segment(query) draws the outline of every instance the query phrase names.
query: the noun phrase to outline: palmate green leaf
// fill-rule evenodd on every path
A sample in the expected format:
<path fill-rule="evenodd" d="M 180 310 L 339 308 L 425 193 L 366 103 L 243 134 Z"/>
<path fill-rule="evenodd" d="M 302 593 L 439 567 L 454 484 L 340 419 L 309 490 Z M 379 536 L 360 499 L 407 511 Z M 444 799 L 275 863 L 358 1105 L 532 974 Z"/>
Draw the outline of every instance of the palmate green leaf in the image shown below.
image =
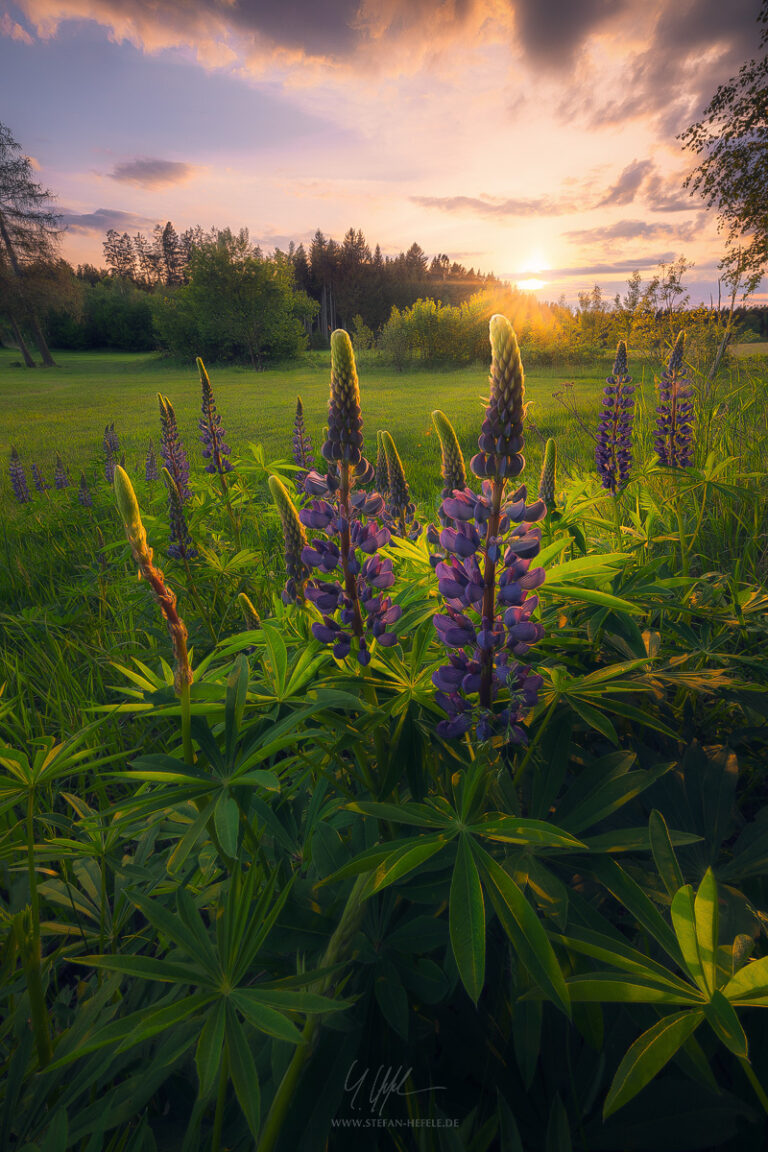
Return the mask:
<path fill-rule="evenodd" d="M 142 893 L 132 889 L 126 894 L 131 902 L 138 908 L 160 937 L 167 937 L 187 954 L 193 962 L 202 964 L 212 981 L 216 980 L 219 969 L 218 961 L 210 941 L 197 913 L 189 893 L 183 890 L 177 891 L 177 904 L 179 915 L 174 915 L 165 905 L 148 897 Z"/>
<path fill-rule="evenodd" d="M 546 595 L 569 601 L 574 600 L 636 615 L 642 615 L 645 610 L 642 606 L 623 599 L 612 594 L 578 585 L 546 581 Z"/>
<path fill-rule="evenodd" d="M 93 955 L 82 957 L 72 957 L 71 962 L 90 967 L 99 968 L 138 978 L 170 983 L 189 984 L 205 987 L 210 982 L 207 974 L 195 964 L 184 965 L 146 956 Z"/>
<path fill-rule="evenodd" d="M 447 828 L 456 823 L 455 816 L 442 815 L 431 805 L 415 803 L 405 803 L 401 805 L 373 802 L 354 802 L 346 806 L 349 810 L 380 819 L 420 827 Z"/>
<path fill-rule="evenodd" d="M 322 1014 L 344 1010 L 352 1005 L 353 1000 L 335 999 L 300 988 L 295 990 L 285 987 L 267 987 L 259 985 L 250 990 L 259 1001 L 280 1011 L 305 1014 Z M 302 976 L 306 983 L 314 982 L 317 976 Z"/>
<path fill-rule="evenodd" d="M 584 842 L 591 853 L 610 853 L 646 851 L 653 851 L 648 827 L 618 829 L 591 837 L 585 837 Z M 686 846 L 702 842 L 703 837 L 691 833 L 674 831 L 669 834 L 671 845 Z M 677 890 L 678 884 L 672 891 Z"/>
<path fill-rule="evenodd" d="M 604 1104 L 603 1115 L 605 1119 L 622 1107 L 655 1077 L 695 1031 L 704 1018 L 704 1012 L 700 1010 L 673 1013 L 659 1021 L 639 1037 L 630 1048 L 621 1062 L 613 1080 Z"/>
<path fill-rule="evenodd" d="M 258 1140 L 260 1121 L 260 1090 L 257 1069 L 249 1046 L 241 1024 L 232 1005 L 227 1004 L 225 1034 L 230 1074 L 237 1098 L 254 1142 Z"/>
<path fill-rule="evenodd" d="M 699 959 L 708 991 L 712 994 L 717 984 L 717 954 L 719 930 L 719 912 L 717 886 L 712 869 L 708 868 L 699 886 L 694 903 L 694 910 Z"/>
<path fill-rule="evenodd" d="M 476 1005 L 482 991 L 485 977 L 485 911 L 482 888 L 477 868 L 466 835 L 461 835 L 458 842 L 456 859 L 451 880 L 449 910 L 449 929 L 452 948 L 461 980 L 469 996 Z"/>
<path fill-rule="evenodd" d="M 696 997 L 696 990 L 668 969 L 644 953 L 625 942 L 585 927 L 573 925 L 567 933 L 550 937 L 573 951 L 611 965 L 622 970 L 667 987 L 673 991 Z"/>
<path fill-rule="evenodd" d="M 502 867 L 473 840 L 471 847 L 485 884 L 486 890 L 502 925 L 520 958 L 534 980 L 548 997 L 570 1018 L 570 1007 L 567 986 L 548 936 L 536 913 L 514 881 Z"/>
<path fill-rule="evenodd" d="M 283 693 L 285 688 L 288 663 L 287 649 L 280 630 L 268 621 L 262 621 L 262 630 L 265 639 L 275 683 L 279 696 Z"/>
<path fill-rule="evenodd" d="M 372 846 L 362 852 L 352 860 L 318 881 L 319 885 L 329 884 L 373 869 L 393 854 L 400 851 L 406 852 L 424 841 L 433 842 L 434 835 L 425 837 L 405 837 Z"/>
<path fill-rule="evenodd" d="M 573 710 L 589 727 L 594 729 L 615 745 L 619 745 L 619 738 L 614 726 L 608 717 L 592 705 L 574 695 L 569 695 L 567 699 L 570 706 Z"/>
<path fill-rule="evenodd" d="M 639 795 L 674 767 L 671 762 L 648 769 L 626 772 L 597 784 L 584 798 L 566 813 L 559 816 L 560 824 L 571 832 L 576 834 L 593 825 L 620 808 Z"/>
<path fill-rule="evenodd" d="M 657 869 L 668 894 L 672 897 L 684 884 L 684 879 L 674 851 L 673 841 L 662 813 L 655 809 L 650 814 L 648 831 L 651 851 Z"/>
<path fill-rule="evenodd" d="M 245 708 L 247 696 L 249 673 L 248 662 L 244 656 L 240 654 L 228 678 L 225 705 L 225 727 L 226 741 L 225 754 L 227 763 L 231 765 L 234 757 L 236 742 Z"/>
<path fill-rule="evenodd" d="M 226 1001 L 222 998 L 217 1001 L 209 1012 L 199 1037 L 195 1055 L 195 1060 L 198 1076 L 200 1097 L 204 1098 L 210 1093 L 216 1081 L 217 1074 L 221 1065 L 224 1039 L 226 1015 Z"/>
<path fill-rule="evenodd" d="M 585 849 L 586 845 L 571 833 L 545 821 L 491 814 L 480 822 L 471 825 L 471 831 L 492 840 L 508 843 L 543 848 L 556 848 L 579 851 Z"/>
<path fill-rule="evenodd" d="M 677 892 L 673 898 L 671 908 L 672 922 L 685 966 L 691 978 L 704 993 L 711 992 L 701 962 L 696 925 L 694 898 L 693 891 L 690 885 L 686 885 Z"/>
<path fill-rule="evenodd" d="M 607 889 L 635 918 L 638 922 L 660 945 L 676 964 L 682 965 L 682 954 L 675 934 L 660 914 L 652 902 L 642 889 L 611 856 L 592 857 L 589 861 L 589 869 Z"/>
<path fill-rule="evenodd" d="M 748 1048 L 746 1036 L 733 1006 L 721 991 L 715 990 L 705 1009 L 706 1018 L 718 1038 L 733 1054 L 742 1059 L 748 1059 Z"/>

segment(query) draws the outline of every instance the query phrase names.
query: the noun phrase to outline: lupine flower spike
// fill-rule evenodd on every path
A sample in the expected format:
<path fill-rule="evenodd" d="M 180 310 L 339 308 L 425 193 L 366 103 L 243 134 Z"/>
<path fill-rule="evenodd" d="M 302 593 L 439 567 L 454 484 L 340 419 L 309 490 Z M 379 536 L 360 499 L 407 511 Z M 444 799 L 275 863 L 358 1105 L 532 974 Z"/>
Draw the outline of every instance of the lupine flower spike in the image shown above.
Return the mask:
<path fill-rule="evenodd" d="M 631 443 L 634 402 L 634 387 L 627 372 L 627 347 L 625 341 L 619 341 L 612 373 L 606 380 L 602 401 L 603 408 L 598 429 L 596 445 L 596 465 L 603 487 L 614 494 L 625 486 L 628 480 L 631 466 Z"/>
<path fill-rule="evenodd" d="M 57 490 L 61 490 L 67 488 L 70 484 L 70 478 L 60 455 L 57 455 L 54 473 L 54 485 Z"/>
<path fill-rule="evenodd" d="M 440 409 L 432 412 L 431 416 L 441 444 L 443 489 L 442 494 L 443 498 L 451 496 L 454 490 L 458 489 L 462 490 L 467 486 L 466 470 L 463 456 L 456 433 L 447 416 Z"/>
<path fill-rule="evenodd" d="M 31 469 L 34 485 L 38 492 L 44 492 L 50 488 L 50 484 L 45 480 L 37 464 L 33 463 L 32 462 Z"/>
<path fill-rule="evenodd" d="M 519 661 L 542 634 L 542 626 L 530 620 L 539 598 L 527 596 L 544 582 L 543 568 L 529 568 L 540 547 L 541 530 L 530 525 L 546 514 L 543 499 L 528 506 L 525 486 L 509 495 L 506 484 L 523 470 L 524 378 L 516 336 L 507 319 L 496 314 L 490 321 L 492 356 L 489 401 L 478 442 L 479 452 L 471 461 L 472 471 L 483 480 L 481 493 L 456 489 L 442 504 L 445 526 L 440 533 L 440 543 L 449 555 L 433 557 L 440 593 L 446 600 L 446 614 L 433 617 L 437 633 L 449 651 L 449 664 L 433 673 L 437 702 L 448 718 L 437 725 L 438 735 L 455 739 L 474 728 L 478 741 L 500 736 L 504 743 L 524 743 L 527 739 L 521 722 L 527 710 L 535 704 L 542 679 Z"/>
<path fill-rule="evenodd" d="M 555 439 L 549 438 L 546 443 L 538 493 L 539 499 L 543 500 L 548 510 L 552 510 L 555 506 L 555 499 L 557 464 L 557 447 Z"/>
<path fill-rule="evenodd" d="M 198 555 L 198 551 L 195 547 L 186 520 L 183 502 L 178 489 L 168 469 L 163 468 L 163 479 L 165 483 L 168 495 L 168 505 L 170 529 L 170 541 L 168 549 L 168 557 L 188 561 Z"/>
<path fill-rule="evenodd" d="M 157 459 L 152 440 L 150 438 L 145 459 L 145 481 L 150 482 L 157 481 L 159 477 Z"/>
<path fill-rule="evenodd" d="M 305 425 L 303 405 L 301 397 L 297 397 L 296 411 L 294 425 L 292 453 L 294 463 L 302 470 L 296 473 L 296 481 L 297 487 L 301 488 L 309 470 L 314 467 L 314 460 L 311 439 Z"/>
<path fill-rule="evenodd" d="M 386 457 L 389 486 L 389 496 L 387 501 L 388 525 L 392 533 L 412 540 L 416 539 L 421 530 L 421 525 L 415 518 L 415 505 L 410 499 L 409 486 L 406 479 L 403 465 L 392 436 L 387 430 L 380 433 Z"/>
<path fill-rule="evenodd" d="M 340 580 L 313 579 L 306 584 L 306 597 L 321 611 L 324 621 L 312 624 L 313 635 L 323 643 L 332 644 L 335 657 L 343 660 L 354 647 L 357 660 L 363 667 L 370 662 L 369 642 L 372 638 L 385 647 L 397 643 L 397 636 L 387 629 L 402 616 L 402 608 L 380 593 L 394 585 L 392 562 L 377 555 L 378 550 L 390 542 L 391 533 L 382 520 L 385 510 L 383 496 L 354 490 L 355 486 L 371 483 L 375 468 L 364 458 L 359 387 L 351 340 L 346 332 L 338 329 L 331 336 L 331 382 L 327 436 L 321 452 L 329 468 L 325 476 L 312 469 L 305 480 L 305 492 L 317 498 L 298 514 L 302 525 L 324 535 L 313 537 L 300 556 L 305 564 L 324 576 L 340 570 Z"/>
<path fill-rule="evenodd" d="M 77 496 L 78 496 L 78 500 L 83 507 L 93 507 L 93 499 L 89 489 L 85 473 L 81 473 Z"/>
<path fill-rule="evenodd" d="M 10 463 L 9 468 L 11 484 L 16 500 L 20 503 L 24 503 L 29 502 L 31 498 L 27 484 L 26 477 L 16 447 L 12 445 L 10 456 Z"/>
<path fill-rule="evenodd" d="M 659 387 L 659 405 L 656 410 L 657 414 L 655 446 L 661 464 L 671 467 L 689 467 L 693 456 L 693 390 L 690 380 L 686 375 L 683 362 L 685 334 L 681 331 L 678 335 L 666 368 L 662 375 Z"/>
<path fill-rule="evenodd" d="M 146 534 L 133 487 L 125 470 L 118 465 L 115 469 L 114 487 L 116 502 L 124 524 L 126 535 L 141 577 L 146 580 L 164 616 L 173 645 L 175 660 L 175 687 L 177 692 L 190 685 L 193 679 L 187 651 L 187 630 L 177 610 L 175 593 L 165 584 L 163 572 L 153 564 L 153 550 L 148 546 Z"/>
<path fill-rule="evenodd" d="M 282 595 L 283 602 L 302 602 L 305 598 L 305 585 L 311 573 L 301 556 L 308 543 L 303 524 L 286 488 L 278 477 L 273 475 L 269 479 L 269 487 L 280 517 L 284 538 L 287 579 Z"/>
<path fill-rule="evenodd" d="M 202 393 L 202 415 L 198 422 L 203 446 L 202 456 L 208 461 L 205 470 L 211 474 L 217 473 L 222 477 L 233 469 L 229 459 L 230 449 L 225 440 L 225 435 L 220 415 L 217 411 L 209 377 L 202 360 L 198 357 L 196 362 L 199 369 Z"/>
<path fill-rule="evenodd" d="M 382 431 L 377 431 L 377 456 L 375 468 L 375 488 L 382 496 L 386 497 L 389 492 L 389 479 L 386 453 L 383 442 Z"/>
<path fill-rule="evenodd" d="M 107 446 L 116 458 L 120 450 L 119 439 L 118 435 L 115 430 L 114 422 L 111 424 L 106 426 L 105 429 L 105 437 L 104 435 L 105 446 Z"/>
<path fill-rule="evenodd" d="M 187 454 L 182 442 L 174 409 L 168 398 L 158 393 L 161 427 L 160 450 L 165 466 L 171 475 L 181 498 L 184 503 L 190 500 L 189 478 L 190 470 Z"/>

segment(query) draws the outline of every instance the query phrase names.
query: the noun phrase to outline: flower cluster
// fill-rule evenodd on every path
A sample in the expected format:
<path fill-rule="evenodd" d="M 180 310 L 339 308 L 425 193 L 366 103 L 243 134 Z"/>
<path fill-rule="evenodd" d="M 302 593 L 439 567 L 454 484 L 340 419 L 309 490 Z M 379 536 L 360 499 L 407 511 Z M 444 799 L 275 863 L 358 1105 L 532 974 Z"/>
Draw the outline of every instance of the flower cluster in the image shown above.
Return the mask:
<path fill-rule="evenodd" d="M 152 439 L 150 438 L 145 459 L 145 481 L 151 482 L 157 481 L 159 477 L 157 459 L 153 444 Z"/>
<path fill-rule="evenodd" d="M 596 465 L 603 487 L 614 494 L 626 485 L 631 467 L 631 443 L 634 403 L 634 389 L 627 371 L 627 349 L 625 341 L 619 341 L 612 373 L 607 379 L 602 401 L 603 406 L 596 440 Z"/>
<path fill-rule="evenodd" d="M 30 495 L 23 466 L 22 466 L 16 446 L 12 446 L 10 456 L 10 461 L 9 470 L 11 483 L 15 498 L 20 503 L 25 503 L 30 501 Z"/>
<path fill-rule="evenodd" d="M 690 381 L 684 373 L 683 361 L 685 334 L 681 331 L 678 335 L 666 369 L 662 374 L 659 389 L 659 404 L 656 409 L 657 416 L 655 442 L 655 448 L 661 464 L 671 467 L 689 467 L 693 456 L 693 389 Z"/>
<path fill-rule="evenodd" d="M 209 377 L 202 360 L 198 356 L 197 363 L 200 375 L 202 394 L 202 415 L 198 422 L 203 446 L 202 456 L 209 461 L 205 469 L 210 474 L 217 473 L 221 476 L 232 471 L 232 465 L 229 460 L 230 448 L 226 442 L 220 414 L 216 411 L 216 406 Z"/>
<path fill-rule="evenodd" d="M 57 490 L 61 490 L 70 486 L 70 478 L 60 455 L 57 454 L 54 475 L 54 485 Z"/>
<path fill-rule="evenodd" d="M 160 449 L 165 467 L 172 477 L 183 503 L 191 498 L 189 484 L 190 469 L 187 454 L 182 442 L 174 409 L 169 399 L 158 393 L 158 399 L 160 411 L 161 429 Z"/>
<path fill-rule="evenodd" d="M 342 660 L 353 650 L 361 666 L 370 663 L 370 641 L 374 640 L 385 647 L 397 643 L 397 635 L 388 629 L 399 620 L 403 610 L 384 594 L 395 583 L 391 560 L 377 554 L 391 539 L 390 529 L 381 522 L 386 508 L 380 494 L 354 490 L 356 486 L 372 482 L 374 469 L 362 453 L 363 441 L 358 379 L 351 342 L 346 332 L 337 329 L 331 336 L 331 381 L 327 438 L 321 452 L 329 466 L 325 477 L 312 469 L 305 480 L 305 492 L 316 498 L 298 513 L 301 524 L 315 534 L 301 550 L 301 560 L 321 578 L 339 573 L 339 579 L 320 578 L 307 581 L 304 591 L 307 600 L 316 606 L 323 618 L 312 625 L 313 635 L 324 643 L 332 644 L 335 657 Z"/>
<path fill-rule="evenodd" d="M 492 353 L 491 393 L 471 470 L 483 478 L 480 492 L 458 487 L 443 499 L 439 542 L 446 554 L 432 557 L 446 611 L 433 619 L 438 636 L 449 650 L 448 663 L 433 674 L 437 702 L 447 717 L 437 725 L 438 735 L 454 739 L 473 729 L 479 741 L 499 735 L 505 743 L 525 743 L 526 735 L 520 721 L 536 701 L 541 678 L 521 661 L 543 632 L 542 626 L 531 619 L 539 598 L 527 596 L 544 582 L 544 569 L 530 567 L 540 548 L 541 530 L 531 525 L 545 516 L 546 504 L 540 499 L 528 505 L 525 486 L 509 495 L 506 481 L 523 469 L 524 381 L 518 346 L 513 329 L 504 317 L 494 316 L 490 325 Z"/>
<path fill-rule="evenodd" d="M 302 470 L 296 474 L 296 485 L 301 487 L 309 470 L 314 467 L 314 459 L 311 439 L 305 425 L 303 405 L 301 397 L 297 397 L 293 436 L 292 453 L 294 463 Z"/>

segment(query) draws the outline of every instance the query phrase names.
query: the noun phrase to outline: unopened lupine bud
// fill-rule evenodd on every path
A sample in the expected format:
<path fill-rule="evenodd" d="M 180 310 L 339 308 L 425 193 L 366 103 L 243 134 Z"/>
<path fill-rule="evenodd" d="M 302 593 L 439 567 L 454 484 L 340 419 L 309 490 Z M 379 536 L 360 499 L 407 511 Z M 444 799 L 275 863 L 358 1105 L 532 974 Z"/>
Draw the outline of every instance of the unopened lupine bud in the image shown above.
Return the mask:
<path fill-rule="evenodd" d="M 189 482 L 190 469 L 187 454 L 181 439 L 175 412 L 169 399 L 158 393 L 161 425 L 160 449 L 165 466 L 171 475 L 182 499 L 186 503 L 191 497 Z"/>
<path fill-rule="evenodd" d="M 280 517 L 284 538 L 287 579 L 283 594 L 283 602 L 296 602 L 303 601 L 305 597 L 305 586 L 310 574 L 309 568 L 302 557 L 303 551 L 309 547 L 303 524 L 287 490 L 278 477 L 273 475 L 269 479 L 269 487 Z"/>
<path fill-rule="evenodd" d="M 693 457 L 693 424 L 694 412 L 693 387 L 685 374 L 683 362 L 685 335 L 680 331 L 659 385 L 659 403 L 657 410 L 655 445 L 660 462 L 669 467 L 689 467 Z"/>
<path fill-rule="evenodd" d="M 233 470 L 229 459 L 230 449 L 225 440 L 225 435 L 220 415 L 217 411 L 209 377 L 202 360 L 198 357 L 196 361 L 200 374 L 202 397 L 202 415 L 198 422 L 203 446 L 202 454 L 208 461 L 206 471 L 212 474 L 217 473 L 221 476 Z"/>
<path fill-rule="evenodd" d="M 296 412 L 294 422 L 292 453 L 294 463 L 302 470 L 296 474 L 297 487 L 301 488 L 308 472 L 314 467 L 314 459 L 311 439 L 305 425 L 303 404 L 301 398 L 297 396 Z"/>
<path fill-rule="evenodd" d="M 538 496 L 550 509 L 555 505 L 555 499 L 557 460 L 557 448 L 556 441 L 551 438 L 546 441 L 545 451 L 539 486 Z"/>
<path fill-rule="evenodd" d="M 9 470 L 12 488 L 17 501 L 20 503 L 25 503 L 30 501 L 30 495 L 23 467 L 20 460 L 18 452 L 15 446 L 11 447 Z"/>
<path fill-rule="evenodd" d="M 54 473 L 54 485 L 57 490 L 62 490 L 69 486 L 70 482 L 68 474 L 60 455 L 57 455 Z"/>
<path fill-rule="evenodd" d="M 178 489 L 168 469 L 163 468 L 163 478 L 168 495 L 168 506 L 170 530 L 170 541 L 168 549 L 168 556 L 175 559 L 188 560 L 195 558 L 199 552 L 194 545 L 187 523 L 182 499 Z"/>
<path fill-rule="evenodd" d="M 387 508 L 394 524 L 398 528 L 401 535 L 414 538 L 419 535 L 420 525 L 415 519 L 415 504 L 411 501 L 409 487 L 402 462 L 391 434 L 387 431 L 382 431 L 381 436 L 386 458 L 389 483 L 389 492 Z"/>
<path fill-rule="evenodd" d="M 385 450 L 382 437 L 382 431 L 377 431 L 377 455 L 375 469 L 375 488 L 383 497 L 389 494 L 389 480 L 386 451 Z"/>
<path fill-rule="evenodd" d="M 151 482 L 157 481 L 159 477 L 157 459 L 153 444 L 152 439 L 150 438 L 145 459 L 145 481 Z"/>
<path fill-rule="evenodd" d="M 115 425 L 113 421 L 111 424 L 106 426 L 104 437 L 105 447 L 108 447 L 113 456 L 116 458 L 120 450 L 119 439 L 118 435 L 115 430 Z"/>
<path fill-rule="evenodd" d="M 456 433 L 447 416 L 441 410 L 434 410 L 431 415 L 441 444 L 443 489 L 442 496 L 449 496 L 457 489 L 462 490 L 467 486 L 466 470 L 463 456 Z"/>
<path fill-rule="evenodd" d="M 597 470 L 601 478 L 602 486 L 614 494 L 625 486 L 628 480 L 631 466 L 631 443 L 634 403 L 634 389 L 627 371 L 627 349 L 625 341 L 619 341 L 612 374 L 607 378 L 602 400 L 602 410 L 597 434 L 595 454 Z"/>
<path fill-rule="evenodd" d="M 366 464 L 372 476 L 373 470 L 363 458 L 362 418 L 358 378 L 351 341 L 346 331 L 338 329 L 331 335 L 331 378 L 327 438 L 322 449 L 323 456 L 330 463 L 349 464 L 357 471 L 362 464 Z"/>
<path fill-rule="evenodd" d="M 114 491 L 119 512 L 123 521 L 127 538 L 141 575 L 147 582 L 164 616 L 173 645 L 175 660 L 175 688 L 179 693 L 183 686 L 191 684 L 193 679 L 187 651 L 187 630 L 177 610 L 175 593 L 165 584 L 163 572 L 153 564 L 153 551 L 148 545 L 139 507 L 131 481 L 124 469 L 118 465 L 115 469 Z"/>
<path fill-rule="evenodd" d="M 78 496 L 78 500 L 83 507 L 93 507 L 93 499 L 89 489 L 85 473 L 81 473 L 77 494 Z"/>
<path fill-rule="evenodd" d="M 489 402 L 478 443 L 479 453 L 473 457 L 469 467 L 479 477 L 504 479 L 517 476 L 524 468 L 525 460 L 521 453 L 523 445 L 524 393 L 524 375 L 517 339 L 511 324 L 504 316 L 494 315 L 490 322 L 490 337 L 492 352 Z"/>
<path fill-rule="evenodd" d="M 246 593 L 240 592 L 237 598 L 246 628 L 249 631 L 260 629 L 261 624 L 260 616 Z"/>
<path fill-rule="evenodd" d="M 42 492 L 50 489 L 50 485 L 44 478 L 36 463 L 32 463 L 31 469 L 34 485 L 37 491 Z"/>

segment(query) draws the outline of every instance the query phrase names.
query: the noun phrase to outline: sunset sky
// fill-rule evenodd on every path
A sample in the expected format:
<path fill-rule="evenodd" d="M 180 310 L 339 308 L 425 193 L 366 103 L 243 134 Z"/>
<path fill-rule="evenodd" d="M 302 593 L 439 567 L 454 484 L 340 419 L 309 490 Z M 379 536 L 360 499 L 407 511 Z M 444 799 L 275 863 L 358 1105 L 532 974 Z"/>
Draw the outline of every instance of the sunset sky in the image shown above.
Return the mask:
<path fill-rule="evenodd" d="M 541 283 L 540 298 L 569 298 L 598 282 L 613 295 L 636 267 L 647 278 L 659 263 L 683 254 L 697 265 L 687 279 L 693 298 L 710 301 L 722 248 L 714 220 L 680 186 L 693 161 L 675 138 L 698 115 L 718 86 L 759 50 L 758 0 L 369 0 L 25 0 L 6 5 L 0 0 L 0 117 L 35 163 L 39 180 L 53 191 L 67 226 L 63 252 L 71 261 L 102 263 L 101 243 L 108 227 L 134 233 L 170 219 L 178 226 L 245 226 L 266 251 L 310 238 L 316 228 L 339 239 L 351 225 L 391 255 L 418 241 L 431 256 L 439 253 L 515 281 Z"/>

